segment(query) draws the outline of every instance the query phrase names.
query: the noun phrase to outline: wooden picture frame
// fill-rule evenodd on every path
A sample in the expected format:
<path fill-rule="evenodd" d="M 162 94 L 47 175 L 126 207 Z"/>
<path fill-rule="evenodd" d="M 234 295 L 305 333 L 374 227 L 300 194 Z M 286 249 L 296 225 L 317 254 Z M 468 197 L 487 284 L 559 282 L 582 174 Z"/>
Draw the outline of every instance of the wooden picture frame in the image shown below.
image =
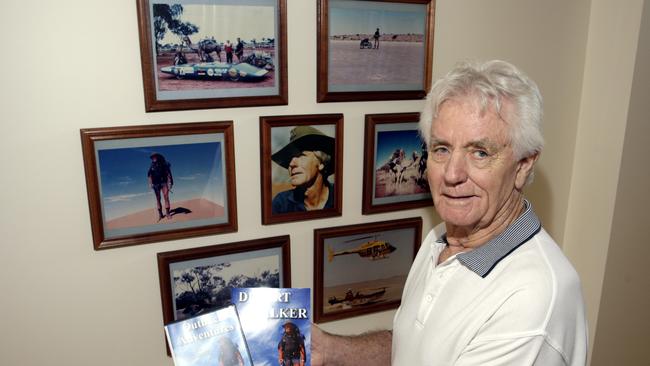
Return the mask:
<path fill-rule="evenodd" d="M 418 125 L 419 119 L 419 113 L 395 113 L 393 114 L 369 114 L 365 116 L 364 161 L 362 214 L 370 214 L 432 206 L 433 204 L 426 173 L 428 150 L 425 143 L 420 136 Z"/>
<path fill-rule="evenodd" d="M 319 229 L 314 230 L 314 299 L 313 306 L 314 322 L 319 323 L 362 315 L 397 308 L 401 301 L 401 296 L 407 276 L 421 242 L 422 221 L 420 217 Z"/>
<path fill-rule="evenodd" d="M 342 215 L 343 131 L 343 114 L 313 114 L 311 115 L 267 116 L 260 117 L 260 148 L 262 215 L 262 224 L 271 224 L 338 216 Z M 306 197 L 318 191 L 314 205 L 309 206 L 310 200 Z M 309 172 L 307 164 L 312 164 L 316 170 Z M 307 156 L 294 160 L 302 154 Z"/>
<path fill-rule="evenodd" d="M 164 324 L 188 318 L 199 312 L 206 312 L 230 304 L 230 288 L 235 287 L 291 287 L 291 264 L 290 239 L 289 235 L 279 236 L 252 240 L 158 253 L 158 272 Z M 184 286 L 189 286 L 201 290 L 193 292 Z M 209 276 L 202 275 L 209 272 Z"/>
<path fill-rule="evenodd" d="M 158 253 L 157 259 L 163 318 L 164 325 L 229 305 L 231 301 L 231 288 L 236 287 L 291 287 L 290 239 L 288 235 L 280 236 L 164 252 Z"/>
<path fill-rule="evenodd" d="M 233 126 L 232 121 L 187 123 L 80 129 L 94 250 L 237 231 L 237 216 Z"/>
<path fill-rule="evenodd" d="M 425 97 L 430 87 L 432 70 L 435 0 L 318 0 L 317 102 L 334 102 L 420 99 Z"/>
<path fill-rule="evenodd" d="M 137 0 L 138 22 L 145 105 L 146 112 L 216 108 L 280 105 L 288 105 L 287 72 L 287 35 L 286 0 L 221 0 L 217 2 L 208 0 Z"/>

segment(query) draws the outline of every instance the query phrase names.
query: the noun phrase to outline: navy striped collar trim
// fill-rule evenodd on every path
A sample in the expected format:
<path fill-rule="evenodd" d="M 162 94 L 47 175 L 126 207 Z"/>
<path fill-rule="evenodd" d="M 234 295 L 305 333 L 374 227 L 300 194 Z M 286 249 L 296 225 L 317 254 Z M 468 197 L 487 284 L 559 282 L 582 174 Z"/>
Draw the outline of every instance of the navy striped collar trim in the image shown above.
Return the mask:
<path fill-rule="evenodd" d="M 520 246 L 526 242 L 541 230 L 541 223 L 539 219 L 532 209 L 532 205 L 526 200 L 524 200 L 525 208 L 523 213 L 503 232 L 475 250 L 458 254 L 457 258 L 459 262 L 480 276 L 484 278 L 488 275 L 497 264 Z M 437 242 L 446 243 L 446 234 Z"/>

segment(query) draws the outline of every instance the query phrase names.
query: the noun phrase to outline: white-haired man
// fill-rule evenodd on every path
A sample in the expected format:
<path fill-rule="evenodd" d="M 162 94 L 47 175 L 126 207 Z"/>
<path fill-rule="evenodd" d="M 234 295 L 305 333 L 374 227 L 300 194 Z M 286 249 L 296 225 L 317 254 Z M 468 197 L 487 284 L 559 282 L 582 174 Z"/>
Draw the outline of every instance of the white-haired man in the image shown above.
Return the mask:
<path fill-rule="evenodd" d="M 315 327 L 312 335 L 314 365 L 356 365 L 361 364 L 406 366 L 431 365 L 541 365 L 586 365 L 587 333 L 583 300 L 578 275 L 552 238 L 547 234 L 522 192 L 525 185 L 531 181 L 533 168 L 543 147 L 541 131 L 542 101 L 537 85 L 513 65 L 502 61 L 490 61 L 485 63 L 461 64 L 436 83 L 429 94 L 420 123 L 421 132 L 428 146 L 427 174 L 435 207 L 443 222 L 432 230 L 424 241 L 413 264 L 404 288 L 401 305 L 395 315 L 392 331 L 382 331 L 351 337 L 344 337 L 328 334 Z"/>

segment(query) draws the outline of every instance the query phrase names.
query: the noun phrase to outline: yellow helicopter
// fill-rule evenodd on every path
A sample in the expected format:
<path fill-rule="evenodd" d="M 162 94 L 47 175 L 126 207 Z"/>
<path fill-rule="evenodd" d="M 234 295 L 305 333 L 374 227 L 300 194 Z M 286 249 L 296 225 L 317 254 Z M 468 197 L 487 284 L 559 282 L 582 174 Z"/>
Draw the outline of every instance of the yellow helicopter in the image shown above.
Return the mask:
<path fill-rule="evenodd" d="M 370 236 L 352 239 L 345 242 L 349 242 L 368 239 L 374 239 L 364 243 L 353 249 L 345 250 L 336 252 L 328 245 L 328 261 L 331 262 L 335 256 L 351 254 L 358 254 L 360 257 L 369 258 L 373 260 L 383 259 L 387 258 L 390 253 L 394 252 L 397 248 L 391 245 L 388 242 L 379 240 Z"/>

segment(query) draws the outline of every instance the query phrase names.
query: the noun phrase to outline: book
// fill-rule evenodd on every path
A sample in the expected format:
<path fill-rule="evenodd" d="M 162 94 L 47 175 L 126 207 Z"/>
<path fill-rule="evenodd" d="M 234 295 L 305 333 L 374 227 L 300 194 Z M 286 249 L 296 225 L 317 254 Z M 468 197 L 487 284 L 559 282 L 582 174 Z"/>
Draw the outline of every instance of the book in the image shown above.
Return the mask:
<path fill-rule="evenodd" d="M 175 366 L 253 366 L 252 360 L 244 336 L 236 309 L 233 304 L 201 315 L 178 321 L 165 325 L 165 332 Z"/>
<path fill-rule="evenodd" d="M 273 365 L 288 366 L 309 366 L 311 362 L 310 352 L 311 332 L 310 288 L 232 288 L 232 302 L 237 307 L 243 331 L 255 366 L 269 366 Z"/>

